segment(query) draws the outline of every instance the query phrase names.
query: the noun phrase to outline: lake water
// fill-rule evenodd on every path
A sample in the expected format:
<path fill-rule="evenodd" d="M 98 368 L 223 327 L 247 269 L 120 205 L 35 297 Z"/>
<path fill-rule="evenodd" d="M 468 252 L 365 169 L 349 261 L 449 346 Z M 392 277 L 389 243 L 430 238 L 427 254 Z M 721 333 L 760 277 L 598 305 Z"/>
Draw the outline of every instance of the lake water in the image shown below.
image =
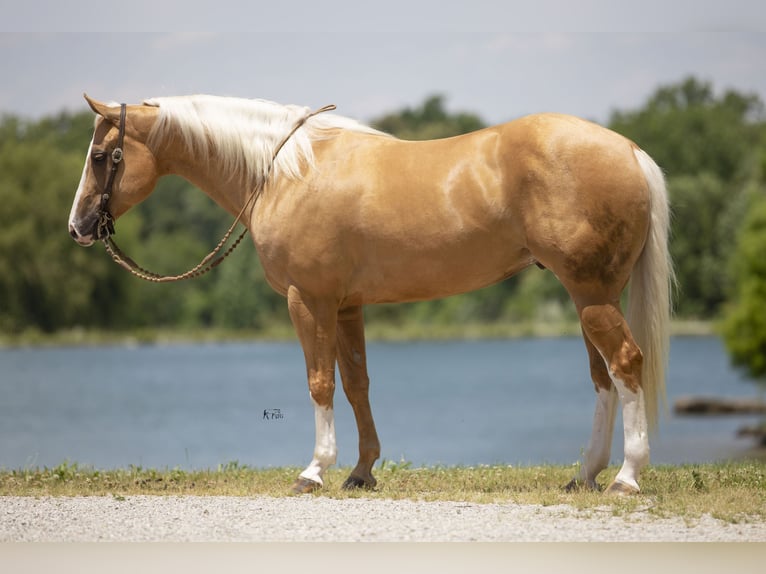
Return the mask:
<path fill-rule="evenodd" d="M 102 469 L 125 467 L 203 469 L 234 461 L 253 467 L 304 466 L 311 460 L 314 436 L 313 410 L 308 394 L 302 353 L 297 343 L 248 343 L 121 347 L 20 349 L 0 349 L 0 468 L 51 467 L 67 461 Z M 576 463 L 588 441 L 595 402 L 584 345 L 579 338 L 443 342 L 371 343 L 368 348 L 372 406 L 382 444 L 382 458 L 396 462 L 403 459 L 416 465 L 446 465 Z M 652 442 L 653 463 L 703 462 L 736 457 L 751 446 L 750 440 L 735 438 L 737 427 L 758 419 L 751 417 L 677 417 L 671 414 L 661 424 L 659 437 Z M 714 337 L 673 339 L 668 379 L 669 404 L 682 395 L 755 396 L 756 388 L 731 368 L 721 342 Z M 357 452 L 354 417 L 339 384 L 336 393 L 336 425 L 340 465 L 354 465 Z M 612 460 L 619 463 L 622 456 L 620 421 L 618 417 Z"/>

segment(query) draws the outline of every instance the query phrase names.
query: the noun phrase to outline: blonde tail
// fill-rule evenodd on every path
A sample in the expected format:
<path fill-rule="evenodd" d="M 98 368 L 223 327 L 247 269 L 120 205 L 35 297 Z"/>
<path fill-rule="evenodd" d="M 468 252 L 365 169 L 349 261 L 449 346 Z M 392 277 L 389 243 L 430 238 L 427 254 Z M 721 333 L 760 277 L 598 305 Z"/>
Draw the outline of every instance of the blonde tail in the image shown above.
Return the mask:
<path fill-rule="evenodd" d="M 665 373 L 669 350 L 669 331 L 672 301 L 672 292 L 676 281 L 668 246 L 670 217 L 667 193 L 663 174 L 655 162 L 641 149 L 635 148 L 634 153 L 646 179 L 650 191 L 651 209 L 650 223 L 645 246 L 632 272 L 630 285 L 627 317 L 630 328 L 644 358 L 642 376 L 646 415 L 650 432 L 656 432 L 660 401 L 667 408 Z"/>

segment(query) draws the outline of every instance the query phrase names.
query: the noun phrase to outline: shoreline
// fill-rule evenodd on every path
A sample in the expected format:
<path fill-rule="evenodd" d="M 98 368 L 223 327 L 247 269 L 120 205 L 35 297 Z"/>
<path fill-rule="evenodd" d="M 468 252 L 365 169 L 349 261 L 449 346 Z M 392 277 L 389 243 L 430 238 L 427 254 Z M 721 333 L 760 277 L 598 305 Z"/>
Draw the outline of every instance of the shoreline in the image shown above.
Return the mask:
<path fill-rule="evenodd" d="M 0 333 L 0 349 L 48 347 L 173 345 L 205 343 L 266 342 L 297 342 L 297 337 L 290 325 L 276 325 L 269 328 L 260 330 L 239 330 L 215 328 L 197 328 L 184 330 L 180 328 L 150 328 L 127 331 L 114 331 L 76 328 L 46 334 L 36 330 L 28 330 L 18 334 Z M 373 342 L 444 341 L 576 337 L 581 337 L 579 322 L 529 323 L 489 323 L 442 325 L 394 324 L 370 321 L 366 326 L 366 341 Z M 670 330 L 671 337 L 703 337 L 718 336 L 715 321 L 685 320 L 673 320 Z"/>

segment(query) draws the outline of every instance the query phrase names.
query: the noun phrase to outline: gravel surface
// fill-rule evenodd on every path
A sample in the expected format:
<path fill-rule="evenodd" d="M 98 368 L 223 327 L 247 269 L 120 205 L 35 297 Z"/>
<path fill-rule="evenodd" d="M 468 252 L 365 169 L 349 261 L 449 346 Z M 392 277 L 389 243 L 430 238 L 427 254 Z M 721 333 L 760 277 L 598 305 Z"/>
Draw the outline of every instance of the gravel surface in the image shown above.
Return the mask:
<path fill-rule="evenodd" d="M 339 500 L 313 496 L 278 498 L 128 496 L 124 498 L 107 496 L 66 498 L 0 497 L 0 542 L 85 542 L 108 541 L 133 542 L 214 542 L 229 541 L 246 542 L 465 541 L 766 541 L 766 522 L 731 524 L 706 516 L 693 520 L 656 518 L 643 512 L 614 517 L 610 511 L 589 510 L 579 511 L 567 506 L 553 506 L 349 499 Z"/>

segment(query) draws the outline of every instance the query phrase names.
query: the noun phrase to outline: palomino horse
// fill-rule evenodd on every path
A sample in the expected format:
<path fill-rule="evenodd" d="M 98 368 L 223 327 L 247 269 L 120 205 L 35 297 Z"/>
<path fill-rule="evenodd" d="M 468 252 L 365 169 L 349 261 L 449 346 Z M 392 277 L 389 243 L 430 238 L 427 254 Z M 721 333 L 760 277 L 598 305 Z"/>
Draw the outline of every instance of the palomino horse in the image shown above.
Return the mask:
<path fill-rule="evenodd" d="M 315 408 L 316 436 L 313 459 L 293 485 L 294 492 L 307 492 L 323 486 L 323 472 L 337 460 L 333 405 L 336 363 L 359 430 L 359 460 L 343 487 L 374 487 L 372 468 L 381 451 L 370 407 L 362 309 L 365 304 L 422 300 L 444 297 L 485 287 L 536 263 L 552 271 L 570 293 L 580 319 L 596 395 L 595 422 L 579 473 L 568 486 L 597 488 L 596 477 L 608 464 L 618 397 L 624 421 L 624 463 L 607 491 L 615 493 L 639 492 L 638 475 L 649 459 L 648 435 L 656 423 L 659 398 L 663 398 L 673 272 L 667 249 L 669 211 L 662 172 L 646 153 L 625 137 L 569 115 L 534 115 L 458 137 L 424 142 L 402 141 L 342 117 L 264 101 L 201 96 L 158 98 L 133 106 L 106 105 L 85 97 L 97 115 L 94 134 L 69 219 L 69 234 L 85 247 L 108 235 L 114 220 L 152 193 L 159 176 L 176 173 L 194 184 L 249 228 L 269 284 L 284 296 L 305 356 L 310 395 Z M 627 321 L 620 308 L 620 295 L 630 280 Z M 110 155 L 119 142 L 118 163 Z"/>

